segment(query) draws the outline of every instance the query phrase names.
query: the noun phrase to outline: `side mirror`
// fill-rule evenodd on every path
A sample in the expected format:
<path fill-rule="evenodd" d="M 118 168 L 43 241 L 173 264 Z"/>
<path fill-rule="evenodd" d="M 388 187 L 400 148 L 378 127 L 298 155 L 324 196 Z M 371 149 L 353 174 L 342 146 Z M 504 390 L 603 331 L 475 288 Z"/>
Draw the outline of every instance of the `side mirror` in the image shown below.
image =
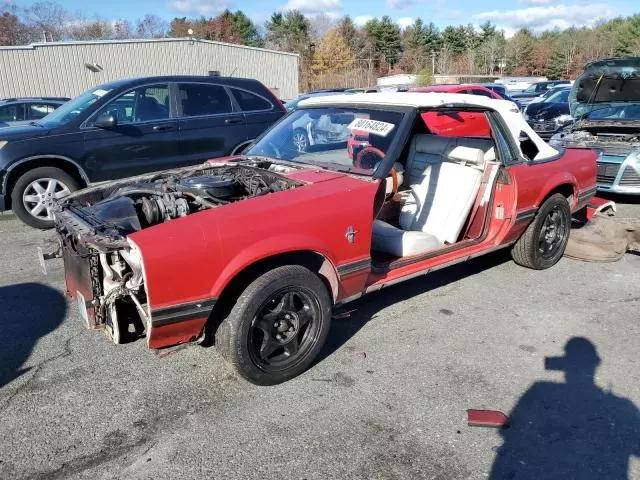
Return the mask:
<path fill-rule="evenodd" d="M 114 128 L 117 124 L 117 118 L 113 115 L 109 113 L 104 113 L 99 115 L 93 125 L 96 127 L 105 129 Z"/>

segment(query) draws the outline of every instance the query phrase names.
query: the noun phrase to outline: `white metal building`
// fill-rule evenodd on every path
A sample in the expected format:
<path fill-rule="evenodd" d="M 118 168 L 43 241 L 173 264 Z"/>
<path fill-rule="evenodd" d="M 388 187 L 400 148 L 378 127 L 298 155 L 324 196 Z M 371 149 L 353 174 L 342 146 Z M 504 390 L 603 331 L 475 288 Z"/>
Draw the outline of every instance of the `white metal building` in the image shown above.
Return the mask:
<path fill-rule="evenodd" d="M 62 96 L 73 97 L 88 89 L 109 81 L 142 76 L 163 75 L 208 75 L 215 71 L 224 76 L 246 77 L 257 79 L 270 88 L 282 99 L 291 99 L 298 95 L 298 72 L 299 58 L 297 54 L 204 40 L 186 38 L 168 39 L 38 43 L 25 46 L 0 47 L 0 99 L 19 96 Z"/>

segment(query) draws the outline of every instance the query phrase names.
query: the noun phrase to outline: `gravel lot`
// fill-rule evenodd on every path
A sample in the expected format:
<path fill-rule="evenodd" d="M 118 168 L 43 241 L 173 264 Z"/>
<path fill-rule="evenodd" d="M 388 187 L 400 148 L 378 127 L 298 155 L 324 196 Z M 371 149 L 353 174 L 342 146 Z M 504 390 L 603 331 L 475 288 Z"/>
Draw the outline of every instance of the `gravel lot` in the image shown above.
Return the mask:
<path fill-rule="evenodd" d="M 503 252 L 380 291 L 353 304 L 352 318 L 334 321 L 328 345 L 318 363 L 301 377 L 277 387 L 256 387 L 236 378 L 213 348 L 191 346 L 161 356 L 147 349 L 142 341 L 120 346 L 111 345 L 102 334 L 85 330 L 74 305 L 63 297 L 62 261 L 51 262 L 48 277 L 41 274 L 34 249 L 51 234 L 28 229 L 10 215 L 0 215 L 0 232 L 2 236 L 0 298 L 0 478 L 123 478 L 325 479 L 518 478 L 640 478 L 640 316 L 640 256 L 626 255 L 619 263 L 595 264 L 564 259 L 554 268 L 540 272 L 517 267 Z M 466 409 L 487 408 L 510 412 L 512 427 L 504 431 L 466 426 Z M 560 366 L 572 375 L 545 369 L 545 357 L 563 356 L 565 344 L 574 337 L 585 337 L 570 343 L 569 360 Z M 618 199 L 620 216 L 640 218 L 640 200 Z M 589 372 L 593 357 L 588 342 L 594 345 L 601 360 L 593 385 Z"/>

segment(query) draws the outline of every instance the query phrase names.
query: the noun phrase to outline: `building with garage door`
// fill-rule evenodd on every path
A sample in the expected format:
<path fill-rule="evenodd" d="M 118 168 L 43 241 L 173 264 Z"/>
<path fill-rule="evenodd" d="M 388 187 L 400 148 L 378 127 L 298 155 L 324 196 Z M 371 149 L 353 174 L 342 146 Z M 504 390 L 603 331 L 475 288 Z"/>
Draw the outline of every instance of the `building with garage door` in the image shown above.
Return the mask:
<path fill-rule="evenodd" d="M 88 89 L 109 81 L 143 76 L 168 75 L 215 75 L 254 78 L 262 82 L 280 98 L 286 100 L 294 98 L 298 95 L 298 72 L 299 58 L 297 54 L 204 40 L 167 38 L 108 41 L 66 42 L 38 43 L 25 46 L 0 47 L 0 98 L 35 96 L 73 97 Z"/>

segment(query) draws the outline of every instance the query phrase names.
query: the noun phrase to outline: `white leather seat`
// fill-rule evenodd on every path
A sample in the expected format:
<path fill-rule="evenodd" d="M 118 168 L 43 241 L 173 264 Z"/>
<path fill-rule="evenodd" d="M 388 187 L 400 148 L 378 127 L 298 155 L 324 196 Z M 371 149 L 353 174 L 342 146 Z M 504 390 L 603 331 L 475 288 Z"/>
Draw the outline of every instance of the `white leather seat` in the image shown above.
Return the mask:
<path fill-rule="evenodd" d="M 417 158 L 410 156 L 405 177 L 411 182 L 417 180 L 411 187 L 407 198 L 402 207 L 399 220 L 401 228 L 397 228 L 385 222 L 376 220 L 373 226 L 372 249 L 387 252 L 399 257 L 411 256 L 437 248 L 446 242 L 451 244 L 456 242 L 469 215 L 480 186 L 485 160 L 485 151 L 464 146 L 454 146 L 447 154 L 448 161 L 437 161 L 435 152 L 442 146 L 442 142 L 433 148 L 412 144 L 411 150 L 418 153 Z M 419 164 L 424 164 L 424 170 L 419 170 Z"/>
<path fill-rule="evenodd" d="M 442 244 L 436 237 L 428 233 L 417 231 L 407 232 L 381 220 L 375 220 L 373 224 L 372 249 L 377 251 L 386 252 L 399 257 L 411 256 L 440 247 Z"/>
<path fill-rule="evenodd" d="M 450 162 L 443 162 L 442 164 L 432 167 L 421 183 L 411 188 L 411 195 L 405 202 L 401 210 L 399 221 L 401 228 L 408 231 L 420 231 L 429 233 L 437 238 L 441 243 L 455 243 L 470 212 L 479 189 L 482 175 L 479 169 Z M 478 151 L 478 155 L 482 155 L 482 151 Z"/>
<path fill-rule="evenodd" d="M 418 134 L 413 136 L 411 141 L 405 175 L 407 185 L 414 185 L 420 183 L 423 172 L 425 172 L 428 166 L 438 164 L 448 160 L 455 161 L 458 159 L 451 157 L 451 153 L 459 147 L 465 147 L 476 150 L 481 150 L 483 154 L 483 162 L 475 162 L 475 167 L 484 170 L 484 164 L 489 161 L 496 161 L 493 139 L 487 138 L 457 137 L 448 137 L 429 134 Z"/>

